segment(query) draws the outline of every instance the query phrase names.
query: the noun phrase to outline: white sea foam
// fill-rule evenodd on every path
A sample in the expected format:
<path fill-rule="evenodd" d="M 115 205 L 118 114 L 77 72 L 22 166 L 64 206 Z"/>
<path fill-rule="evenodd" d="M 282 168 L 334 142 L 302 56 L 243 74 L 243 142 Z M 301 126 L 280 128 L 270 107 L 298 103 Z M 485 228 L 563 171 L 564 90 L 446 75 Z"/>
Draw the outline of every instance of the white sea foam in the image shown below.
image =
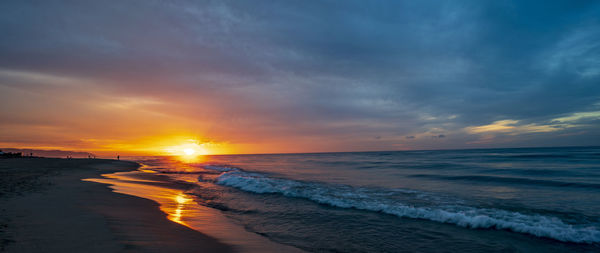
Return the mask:
<path fill-rule="evenodd" d="M 268 177 L 262 174 L 245 172 L 234 168 L 214 166 L 206 169 L 213 169 L 224 172 L 216 178 L 216 183 L 255 193 L 275 193 L 290 197 L 305 198 L 323 204 L 344 208 L 353 208 L 390 214 L 405 218 L 423 219 L 437 222 L 453 224 L 469 228 L 479 228 L 502 229 L 544 237 L 551 238 L 565 242 L 588 243 L 600 243 L 600 231 L 596 225 L 569 224 L 556 217 L 531 214 L 525 214 L 497 209 L 476 208 L 462 205 L 456 206 L 414 206 L 392 199 L 385 197 L 385 192 L 372 191 L 367 188 L 299 181 Z"/>

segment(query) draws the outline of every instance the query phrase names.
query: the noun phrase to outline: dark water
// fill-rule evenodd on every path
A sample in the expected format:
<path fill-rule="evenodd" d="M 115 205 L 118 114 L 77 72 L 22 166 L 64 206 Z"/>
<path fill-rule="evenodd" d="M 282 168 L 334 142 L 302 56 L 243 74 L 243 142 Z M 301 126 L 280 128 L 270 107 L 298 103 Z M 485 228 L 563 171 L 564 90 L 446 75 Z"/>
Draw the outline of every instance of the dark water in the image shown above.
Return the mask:
<path fill-rule="evenodd" d="M 227 217 L 243 225 L 246 230 L 262 235 L 275 242 L 314 252 L 393 252 L 406 251 L 429 252 L 480 252 L 531 251 L 547 252 L 600 251 L 600 148 L 553 148 L 423 151 L 267 155 L 238 155 L 206 156 L 202 162 L 187 163 L 164 157 L 137 158 L 150 169 L 160 172 L 177 180 L 195 183 L 188 193 L 194 195 L 198 204 L 221 210 Z"/>

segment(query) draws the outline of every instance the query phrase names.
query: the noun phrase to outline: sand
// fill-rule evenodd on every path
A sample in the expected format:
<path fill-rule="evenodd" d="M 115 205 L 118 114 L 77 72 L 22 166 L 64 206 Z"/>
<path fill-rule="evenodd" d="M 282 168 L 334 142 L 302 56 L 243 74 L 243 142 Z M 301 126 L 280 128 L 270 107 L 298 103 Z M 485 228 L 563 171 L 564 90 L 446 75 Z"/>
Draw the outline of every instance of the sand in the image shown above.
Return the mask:
<path fill-rule="evenodd" d="M 169 221 L 156 203 L 150 200 L 112 192 L 106 185 L 83 181 L 83 178 L 97 177 L 101 174 L 135 169 L 139 165 L 133 162 L 98 159 L 20 158 L 20 159 L 0 159 L 0 237 L 1 249 L 7 252 L 232 252 L 232 247 L 188 227 Z"/>

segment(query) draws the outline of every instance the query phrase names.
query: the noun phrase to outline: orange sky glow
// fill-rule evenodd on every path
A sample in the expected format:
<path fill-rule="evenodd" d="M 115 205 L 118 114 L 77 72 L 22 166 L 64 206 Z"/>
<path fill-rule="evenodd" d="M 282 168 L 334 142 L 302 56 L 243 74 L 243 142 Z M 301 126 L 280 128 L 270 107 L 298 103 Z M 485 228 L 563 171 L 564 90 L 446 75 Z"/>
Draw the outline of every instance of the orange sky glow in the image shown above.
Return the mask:
<path fill-rule="evenodd" d="M 376 143 L 371 146 L 353 143 L 357 138 L 372 141 L 373 136 L 357 137 L 350 133 L 327 137 L 325 142 L 322 133 L 302 133 L 304 127 L 309 126 L 315 122 L 305 122 L 306 126 L 282 124 L 259 113 L 244 112 L 258 107 L 255 103 L 227 95 L 218 100 L 201 92 L 190 95 L 184 90 L 169 94 L 148 90 L 131 92 L 109 87 L 98 81 L 19 71 L 4 71 L 0 73 L 11 77 L 17 82 L 35 83 L 34 87 L 15 85 L 0 86 L 0 91 L 5 99 L 0 115 L 5 121 L 0 127 L 0 148 L 22 148 L 85 151 L 103 156 L 124 155 L 178 155 L 186 146 L 193 145 L 198 149 L 197 154 L 281 153 L 369 150 L 382 149 Z M 394 144 L 392 149 L 401 149 L 401 145 Z"/>

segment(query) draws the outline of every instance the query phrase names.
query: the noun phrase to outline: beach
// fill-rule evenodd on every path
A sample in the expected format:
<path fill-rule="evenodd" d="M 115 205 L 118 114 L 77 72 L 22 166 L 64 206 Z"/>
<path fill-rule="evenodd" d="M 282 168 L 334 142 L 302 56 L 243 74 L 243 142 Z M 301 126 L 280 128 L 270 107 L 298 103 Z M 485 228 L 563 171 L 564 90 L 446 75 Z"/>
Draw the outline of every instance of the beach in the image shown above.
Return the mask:
<path fill-rule="evenodd" d="M 600 1 L 389 1 L 212 1 L 60 1 L 0 0 L 0 232 L 0 252 L 170 252 L 303 253 L 488 252 L 600 253 Z"/>
<path fill-rule="evenodd" d="M 438 252 L 441 248 L 448 252 L 597 252 L 600 248 L 599 147 L 552 148 L 326 153 L 198 156 L 194 161 L 177 156 L 156 156 L 122 157 L 128 161 L 92 159 L 51 159 L 25 158 L 0 160 L 0 221 L 2 248 L 8 252 L 233 252 Z"/>
<path fill-rule="evenodd" d="M 81 180 L 87 178 L 100 177 L 101 174 L 135 170 L 139 165 L 133 162 L 101 159 L 21 158 L 0 160 L 0 228 L 1 250 L 8 252 L 232 252 L 232 247 L 222 243 L 215 239 L 185 226 L 168 220 L 157 203 L 150 200 L 114 192 L 105 185 Z"/>

